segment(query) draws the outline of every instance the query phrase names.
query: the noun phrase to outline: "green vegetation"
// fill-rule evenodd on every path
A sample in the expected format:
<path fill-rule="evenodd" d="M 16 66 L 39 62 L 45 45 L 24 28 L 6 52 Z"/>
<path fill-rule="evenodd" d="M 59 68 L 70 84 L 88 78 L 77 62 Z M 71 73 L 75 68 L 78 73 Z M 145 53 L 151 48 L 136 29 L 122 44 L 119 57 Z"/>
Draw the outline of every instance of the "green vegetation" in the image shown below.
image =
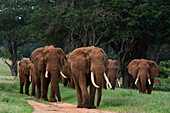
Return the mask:
<path fill-rule="evenodd" d="M 128 112 L 152 112 L 156 113 L 157 112 L 161 112 L 165 113 L 170 112 L 169 106 L 170 96 L 170 78 L 155 78 L 160 80 L 161 81 L 161 85 L 154 85 L 154 90 L 151 95 L 145 94 L 139 94 L 137 90 L 118 88 L 115 89 L 117 90 L 105 90 L 103 89 L 102 95 L 102 99 L 100 105 L 97 109 L 105 110 L 109 111 Z M 27 100 L 34 100 L 42 103 L 49 104 L 51 103 L 41 100 L 42 99 L 37 100 L 36 98 L 28 96 L 23 94 L 19 94 L 19 79 L 17 78 L 4 78 L 0 80 L 7 81 L 4 83 L 5 82 L 0 82 L 0 112 L 5 113 L 15 113 L 19 112 L 30 113 L 34 110 L 33 109 L 26 101 Z M 60 89 L 62 97 L 62 101 L 65 102 L 71 103 L 77 105 L 77 99 L 76 90 L 70 89 L 60 84 Z M 11 70 L 6 70 L 6 73 L 4 73 L 4 68 L 0 68 L 0 77 L 5 76 L 9 77 L 10 71 Z M 7 66 L 2 62 L 0 62 L 0 66 L 2 67 Z M 10 81 L 14 81 L 12 83 L 8 82 Z M 48 92 L 49 96 L 50 92 Z M 31 92 L 31 87 L 30 90 Z"/>
<path fill-rule="evenodd" d="M 168 78 L 169 75 L 170 77 L 170 60 L 166 61 L 162 61 L 159 63 L 160 73 L 160 77 L 164 78 Z"/>

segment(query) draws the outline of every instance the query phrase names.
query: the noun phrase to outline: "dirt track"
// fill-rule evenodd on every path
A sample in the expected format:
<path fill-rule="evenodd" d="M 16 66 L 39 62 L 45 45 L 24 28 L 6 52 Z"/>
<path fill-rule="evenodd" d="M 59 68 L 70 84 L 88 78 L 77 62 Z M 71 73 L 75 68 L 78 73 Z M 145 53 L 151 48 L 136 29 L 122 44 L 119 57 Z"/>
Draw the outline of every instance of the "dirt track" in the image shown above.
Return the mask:
<path fill-rule="evenodd" d="M 34 109 L 33 113 L 57 113 L 55 112 L 60 113 L 117 113 L 115 112 L 105 111 L 101 110 L 91 109 L 81 108 L 77 108 L 76 105 L 71 104 L 67 103 L 51 103 L 54 105 L 48 105 L 36 102 L 32 100 L 27 100 L 27 101 L 30 105 L 34 107 Z"/>

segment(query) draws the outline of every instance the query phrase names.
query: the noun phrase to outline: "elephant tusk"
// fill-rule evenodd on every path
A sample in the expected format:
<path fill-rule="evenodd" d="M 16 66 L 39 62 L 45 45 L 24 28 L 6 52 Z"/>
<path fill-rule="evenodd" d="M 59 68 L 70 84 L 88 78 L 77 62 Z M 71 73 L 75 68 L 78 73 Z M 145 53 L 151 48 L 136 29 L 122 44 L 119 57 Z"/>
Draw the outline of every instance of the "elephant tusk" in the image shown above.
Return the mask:
<path fill-rule="evenodd" d="M 108 79 L 106 75 L 106 73 L 104 73 L 104 77 L 110 88 L 112 88 L 112 86 Z"/>
<path fill-rule="evenodd" d="M 31 83 L 31 76 L 29 76 L 29 80 Z"/>
<path fill-rule="evenodd" d="M 106 87 L 108 90 L 108 85 L 110 84 L 106 83 Z"/>
<path fill-rule="evenodd" d="M 148 79 L 149 85 L 151 85 L 151 83 L 150 79 Z"/>
<path fill-rule="evenodd" d="M 61 70 L 60 73 L 63 78 L 67 78 L 63 73 Z"/>
<path fill-rule="evenodd" d="M 45 76 L 45 78 L 48 78 L 48 71 L 46 71 Z"/>
<path fill-rule="evenodd" d="M 118 77 L 117 79 L 118 87 L 120 87 L 120 83 Z"/>
<path fill-rule="evenodd" d="M 95 84 L 94 78 L 94 74 L 95 73 L 91 72 L 91 77 L 92 85 L 93 83 L 94 87 L 99 88 L 99 86 Z"/>
<path fill-rule="evenodd" d="M 137 83 L 139 78 L 137 78 L 135 82 L 136 85 Z"/>

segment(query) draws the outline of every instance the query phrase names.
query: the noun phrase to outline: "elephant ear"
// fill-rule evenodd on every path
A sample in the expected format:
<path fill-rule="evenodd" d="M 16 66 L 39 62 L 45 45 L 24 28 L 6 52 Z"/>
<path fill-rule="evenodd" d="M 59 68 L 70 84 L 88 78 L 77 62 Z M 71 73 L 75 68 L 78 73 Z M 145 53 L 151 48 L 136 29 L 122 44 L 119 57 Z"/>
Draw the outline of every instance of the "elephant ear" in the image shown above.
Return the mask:
<path fill-rule="evenodd" d="M 30 56 L 30 59 L 33 64 L 37 67 L 38 67 L 38 70 L 44 71 L 45 64 L 44 61 L 44 53 L 43 53 L 45 49 L 46 48 L 41 47 L 43 48 L 38 48 L 33 51 Z"/>
<path fill-rule="evenodd" d="M 66 56 L 64 52 L 61 48 L 57 48 L 57 49 L 59 56 L 59 60 L 60 70 L 61 70 L 64 64 L 64 59 L 66 63 L 67 61 L 67 60 Z"/>
<path fill-rule="evenodd" d="M 155 76 L 156 77 L 159 76 L 159 72 L 160 70 L 158 65 L 153 61 L 148 61 L 148 63 L 150 66 L 150 76 L 152 80 Z"/>
<path fill-rule="evenodd" d="M 29 69 L 30 60 L 26 58 L 25 58 L 22 60 L 21 61 L 19 64 L 21 70 L 24 74 L 28 75 Z"/>
<path fill-rule="evenodd" d="M 129 75 L 130 73 L 133 77 L 135 80 L 137 77 L 137 73 L 138 65 L 140 61 L 141 60 L 135 59 L 134 60 L 130 62 L 127 68 L 128 68 Z"/>
<path fill-rule="evenodd" d="M 101 53 L 102 51 L 104 61 L 104 65 L 106 70 L 105 69 L 106 73 L 108 70 L 108 66 L 109 64 L 107 56 L 103 49 L 100 49 Z"/>

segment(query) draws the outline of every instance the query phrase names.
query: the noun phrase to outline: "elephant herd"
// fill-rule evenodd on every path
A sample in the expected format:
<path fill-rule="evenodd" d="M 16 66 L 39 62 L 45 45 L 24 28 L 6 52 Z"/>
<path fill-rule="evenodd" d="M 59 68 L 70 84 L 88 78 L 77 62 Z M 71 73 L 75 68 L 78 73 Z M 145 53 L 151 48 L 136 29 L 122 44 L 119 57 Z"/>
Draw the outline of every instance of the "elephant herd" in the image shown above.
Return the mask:
<path fill-rule="evenodd" d="M 52 46 L 47 46 L 35 49 L 31 54 L 29 59 L 25 58 L 20 61 L 18 71 L 19 69 L 20 87 L 20 93 L 23 93 L 23 87 L 25 82 L 25 94 L 29 95 L 29 86 L 31 82 L 32 84 L 31 96 L 35 96 L 35 86 L 37 90 L 36 98 L 41 99 L 52 102 L 57 102 L 56 95 L 59 101 L 61 101 L 61 97 L 59 87 L 59 75 L 61 75 L 63 84 L 65 87 L 69 82 L 69 88 L 76 88 L 77 94 L 78 108 L 96 108 L 94 102 L 96 90 L 97 90 L 97 107 L 99 106 L 101 98 L 102 92 L 102 88 L 108 88 L 109 87 L 114 90 L 116 81 L 119 87 L 120 85 L 119 81 L 117 77 L 117 61 L 115 60 L 108 59 L 103 49 L 94 46 L 77 48 L 72 52 L 66 55 L 61 48 L 56 48 Z M 132 75 L 135 80 L 135 84 L 137 84 L 140 93 L 146 93 L 146 88 L 150 95 L 152 90 L 154 80 L 154 76 L 155 77 L 159 75 L 159 67 L 155 62 L 147 60 L 141 59 L 142 60 L 136 59 L 129 63 L 128 68 L 129 73 Z M 51 82 L 51 87 L 49 99 L 47 96 L 48 91 L 48 87 Z M 90 93 L 88 93 L 87 86 L 90 86 Z"/>

